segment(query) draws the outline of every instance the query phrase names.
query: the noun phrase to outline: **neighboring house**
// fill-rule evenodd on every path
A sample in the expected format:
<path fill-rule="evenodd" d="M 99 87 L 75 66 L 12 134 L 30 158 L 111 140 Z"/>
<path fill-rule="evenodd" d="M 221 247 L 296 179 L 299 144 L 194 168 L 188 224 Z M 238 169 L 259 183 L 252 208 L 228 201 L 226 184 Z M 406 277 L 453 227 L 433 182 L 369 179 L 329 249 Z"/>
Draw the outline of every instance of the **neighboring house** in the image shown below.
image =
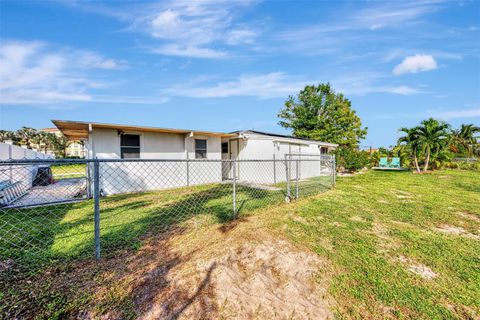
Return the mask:
<path fill-rule="evenodd" d="M 67 146 L 66 151 L 66 156 L 69 157 L 74 157 L 85 158 L 85 148 L 81 140 L 72 140 L 70 144 Z M 55 134 L 55 135 L 59 136 L 61 135 L 61 131 L 57 128 L 45 128 L 38 131 L 41 131 L 51 133 Z M 53 153 L 54 150 L 48 150 Z"/>
<path fill-rule="evenodd" d="M 51 120 L 68 139 L 85 141 L 86 157 L 104 159 L 142 159 L 199 160 L 203 159 L 214 160 L 284 160 L 286 154 L 319 154 L 330 152 L 336 148 L 337 144 L 295 138 L 290 136 L 274 134 L 250 130 L 229 133 L 148 127 L 74 121 Z M 218 182 L 233 178 L 232 166 L 230 162 L 212 161 L 165 162 L 142 162 L 131 164 L 116 162 L 101 163 L 103 193 L 116 193 Z M 284 164 L 279 161 L 266 163 L 248 163 L 239 161 L 236 171 L 236 179 L 261 183 L 269 183 L 285 181 L 286 177 Z M 321 174 L 321 169 L 317 162 L 314 172 L 306 167 L 302 172 L 303 178 Z"/>

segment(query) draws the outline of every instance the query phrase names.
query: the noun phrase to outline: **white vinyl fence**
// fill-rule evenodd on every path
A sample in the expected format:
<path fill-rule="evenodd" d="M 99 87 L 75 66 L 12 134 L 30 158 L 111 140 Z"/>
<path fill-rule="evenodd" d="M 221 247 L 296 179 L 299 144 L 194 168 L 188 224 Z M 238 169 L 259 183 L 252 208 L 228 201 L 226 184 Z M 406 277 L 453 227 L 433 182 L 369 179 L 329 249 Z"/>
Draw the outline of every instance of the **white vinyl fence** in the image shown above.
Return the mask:
<path fill-rule="evenodd" d="M 0 142 L 0 160 L 8 160 L 13 159 L 17 160 L 22 159 L 54 159 L 55 157 L 54 155 L 40 152 L 22 147 L 6 143 Z"/>
<path fill-rule="evenodd" d="M 0 186 L 5 186 L 19 182 L 22 184 L 23 188 L 28 189 L 32 187 L 33 181 L 38 171 L 38 164 L 23 164 L 6 167 L 0 167 Z M 14 145 L 0 142 L 0 160 L 47 160 L 56 158 L 53 155 L 44 153 Z"/>

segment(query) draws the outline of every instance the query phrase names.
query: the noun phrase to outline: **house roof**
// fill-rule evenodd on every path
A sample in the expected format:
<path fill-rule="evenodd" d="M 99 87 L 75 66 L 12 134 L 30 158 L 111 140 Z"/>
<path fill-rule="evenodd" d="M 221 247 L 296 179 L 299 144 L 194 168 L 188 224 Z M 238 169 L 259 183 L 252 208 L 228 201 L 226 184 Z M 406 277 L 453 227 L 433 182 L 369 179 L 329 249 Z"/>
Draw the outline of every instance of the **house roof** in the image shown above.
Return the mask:
<path fill-rule="evenodd" d="M 230 133 L 235 134 L 255 134 L 267 136 L 276 138 L 280 138 L 288 140 L 300 140 L 300 141 L 309 143 L 314 144 L 326 146 L 336 147 L 339 145 L 337 144 L 336 144 L 320 141 L 303 138 L 291 136 L 292 135 L 285 135 L 260 131 L 254 130 L 242 130 L 240 131 L 235 131 Z"/>
<path fill-rule="evenodd" d="M 39 129 L 39 131 L 48 132 L 55 132 L 59 130 L 58 128 L 42 128 L 44 129 Z"/>
<path fill-rule="evenodd" d="M 150 132 L 173 133 L 200 135 L 210 136 L 229 137 L 234 136 L 237 134 L 206 131 L 200 131 L 184 129 L 177 129 L 131 125 L 113 124 L 92 122 L 61 120 L 51 120 L 55 125 L 65 136 L 71 140 L 81 140 L 88 139 L 89 128 L 94 129 L 110 129 L 131 131 Z"/>

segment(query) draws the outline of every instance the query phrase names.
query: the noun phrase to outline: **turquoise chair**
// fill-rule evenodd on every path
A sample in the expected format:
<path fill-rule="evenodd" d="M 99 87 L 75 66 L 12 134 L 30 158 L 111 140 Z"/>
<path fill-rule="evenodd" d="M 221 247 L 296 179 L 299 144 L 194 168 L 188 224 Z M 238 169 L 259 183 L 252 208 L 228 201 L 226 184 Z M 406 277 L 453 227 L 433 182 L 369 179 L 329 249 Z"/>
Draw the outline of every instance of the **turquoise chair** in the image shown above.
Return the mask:
<path fill-rule="evenodd" d="M 393 157 L 391 161 L 389 166 L 392 168 L 400 168 L 400 158 L 396 157 Z"/>
<path fill-rule="evenodd" d="M 383 168 L 387 168 L 389 166 L 388 163 L 388 158 L 384 157 L 382 157 L 381 159 L 380 157 L 379 163 L 379 167 Z"/>

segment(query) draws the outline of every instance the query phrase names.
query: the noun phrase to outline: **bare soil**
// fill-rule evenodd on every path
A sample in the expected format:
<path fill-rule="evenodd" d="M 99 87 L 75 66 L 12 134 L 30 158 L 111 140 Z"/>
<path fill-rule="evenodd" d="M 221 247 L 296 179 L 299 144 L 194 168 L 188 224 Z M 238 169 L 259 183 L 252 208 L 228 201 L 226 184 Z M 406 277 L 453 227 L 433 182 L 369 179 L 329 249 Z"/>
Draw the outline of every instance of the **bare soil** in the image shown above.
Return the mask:
<path fill-rule="evenodd" d="M 415 262 L 411 259 L 408 258 L 404 256 L 400 256 L 399 261 L 406 265 L 408 271 L 418 275 L 423 278 L 429 280 L 436 278 L 439 275 L 432 270 L 432 269 L 427 266 L 420 263 Z"/>
<path fill-rule="evenodd" d="M 268 238 L 263 235 L 254 239 L 245 239 L 232 246 L 225 247 L 212 257 L 211 253 L 191 256 L 187 264 L 172 268 L 164 280 L 174 289 L 149 298 L 147 303 L 142 303 L 140 319 L 217 319 L 329 319 L 333 317 L 327 292 L 328 280 L 321 271 L 327 269 L 325 263 L 316 255 L 294 247 L 285 241 Z M 142 290 L 140 298 L 158 290 L 147 285 Z M 210 258 L 206 259 L 207 254 Z"/>
<path fill-rule="evenodd" d="M 79 262 L 65 268 L 52 268 L 23 284 L 18 281 L 9 285 L 28 287 L 22 309 L 14 314 L 27 318 L 41 318 L 48 317 L 44 302 L 52 299 L 51 294 L 61 292 L 67 297 L 81 293 L 90 296 L 82 304 L 66 308 L 62 314 L 62 318 L 90 319 L 333 319 L 333 304 L 328 292 L 331 274 L 328 264 L 313 252 L 297 247 L 277 236 L 271 235 L 257 222 L 239 219 L 233 222 L 196 232 L 181 230 L 146 237 L 143 246 L 137 251 L 125 250 L 114 257 L 104 258 L 98 263 L 91 261 Z M 3 269 L 8 263 L 2 263 Z"/>
<path fill-rule="evenodd" d="M 473 234 L 466 231 L 464 228 L 455 226 L 447 225 L 442 225 L 434 229 L 436 230 L 436 231 L 451 235 L 454 235 L 461 236 L 473 239 L 480 240 L 480 235 Z"/>

